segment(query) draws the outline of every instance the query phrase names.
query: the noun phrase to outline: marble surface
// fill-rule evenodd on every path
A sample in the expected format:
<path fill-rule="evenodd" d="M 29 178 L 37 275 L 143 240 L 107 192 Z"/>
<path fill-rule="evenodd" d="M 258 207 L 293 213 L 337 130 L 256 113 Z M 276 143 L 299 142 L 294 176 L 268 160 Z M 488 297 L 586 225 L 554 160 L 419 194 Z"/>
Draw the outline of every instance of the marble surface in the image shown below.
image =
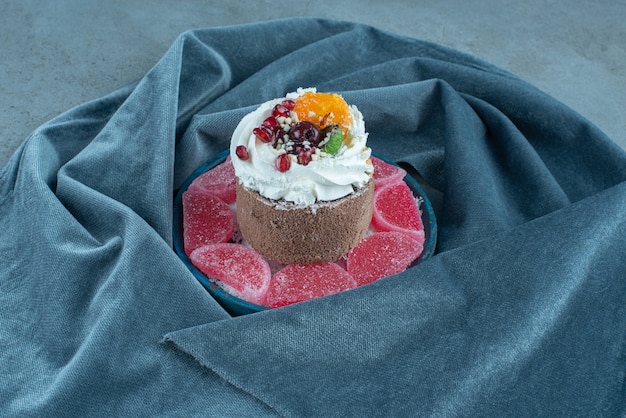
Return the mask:
<path fill-rule="evenodd" d="M 437 2 L 398 0 L 337 1 L 321 0 L 295 3 L 281 0 L 224 2 L 192 0 L 182 2 L 126 0 L 122 1 L 66 0 L 52 2 L 24 1 L 0 1 L 0 166 L 6 162 L 29 134 L 41 124 L 76 105 L 101 96 L 142 77 L 160 58 L 180 33 L 190 29 L 238 24 L 296 16 L 315 16 L 353 21 L 368 24 L 397 33 L 442 44 L 474 55 L 512 72 L 574 109 L 601 129 L 625 150 L 626 142 L 626 0 L 509 1 L 476 1 L 444 0 Z"/>

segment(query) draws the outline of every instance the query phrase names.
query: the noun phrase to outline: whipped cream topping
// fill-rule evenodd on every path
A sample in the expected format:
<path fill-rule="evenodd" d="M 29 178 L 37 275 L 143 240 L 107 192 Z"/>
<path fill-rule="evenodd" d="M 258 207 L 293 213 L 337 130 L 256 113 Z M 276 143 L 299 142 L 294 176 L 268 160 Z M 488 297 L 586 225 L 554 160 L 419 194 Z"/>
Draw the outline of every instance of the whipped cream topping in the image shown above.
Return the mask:
<path fill-rule="evenodd" d="M 264 103 L 243 118 L 232 135 L 230 150 L 231 158 L 237 177 L 244 187 L 258 192 L 264 197 L 275 200 L 284 200 L 299 205 L 310 205 L 318 201 L 332 201 L 346 196 L 367 184 L 373 171 L 373 166 L 370 159 L 371 149 L 366 146 L 367 136 L 362 115 L 355 105 L 350 106 L 352 121 L 347 137 L 337 153 L 333 155 L 322 152 L 306 165 L 298 164 L 293 157 L 289 171 L 279 173 L 274 163 L 278 155 L 285 152 L 274 148 L 271 144 L 259 141 L 253 133 L 253 129 L 261 124 L 271 113 L 274 106 L 282 102 L 285 98 L 279 98 Z M 240 144 L 247 148 L 249 157 L 245 161 L 236 156 L 236 149 Z M 298 89 L 297 92 L 287 94 L 286 98 L 294 100 L 299 96 L 314 89 Z"/>

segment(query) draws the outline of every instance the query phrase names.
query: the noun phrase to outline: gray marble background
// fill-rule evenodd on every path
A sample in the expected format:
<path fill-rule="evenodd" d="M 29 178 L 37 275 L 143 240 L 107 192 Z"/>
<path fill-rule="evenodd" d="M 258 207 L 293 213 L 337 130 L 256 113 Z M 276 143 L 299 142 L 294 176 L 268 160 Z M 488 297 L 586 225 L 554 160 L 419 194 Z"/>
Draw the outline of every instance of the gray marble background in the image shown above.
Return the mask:
<path fill-rule="evenodd" d="M 31 131 L 48 120 L 74 106 L 101 96 L 142 77 L 161 57 L 180 33 L 190 29 L 246 23 L 295 16 L 314 16 L 353 21 L 452 47 L 479 57 L 514 73 L 577 111 L 601 129 L 626 150 L 626 0 L 582 0 L 470 1 L 452 0 L 428 1 L 392 0 L 342 1 L 338 0 L 294 1 L 216 1 L 62 0 L 58 1 L 2 0 L 0 6 L 0 167 L 6 162 Z"/>

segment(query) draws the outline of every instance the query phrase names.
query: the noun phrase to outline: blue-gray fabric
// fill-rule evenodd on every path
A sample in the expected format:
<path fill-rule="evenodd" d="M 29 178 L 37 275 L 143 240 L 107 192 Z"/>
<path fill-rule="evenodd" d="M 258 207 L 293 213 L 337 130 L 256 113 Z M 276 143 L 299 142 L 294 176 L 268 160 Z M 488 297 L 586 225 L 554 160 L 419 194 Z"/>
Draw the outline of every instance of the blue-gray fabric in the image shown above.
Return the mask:
<path fill-rule="evenodd" d="M 34 131 L 0 172 L 0 416 L 320 416 L 625 416 L 626 406 L 626 153 L 579 114 L 508 72 L 458 51 L 353 23 L 304 18 L 190 31 L 181 35 L 150 72 L 138 82 L 62 114 Z M 184 266 L 172 249 L 172 208 L 174 192 L 197 167 L 228 147 L 231 133 L 241 117 L 262 102 L 300 87 L 339 92 L 363 112 L 373 152 L 410 167 L 425 185 L 436 210 L 439 230 L 437 251 L 432 258 L 400 274 L 357 289 L 313 301 L 239 317 L 230 317 Z"/>

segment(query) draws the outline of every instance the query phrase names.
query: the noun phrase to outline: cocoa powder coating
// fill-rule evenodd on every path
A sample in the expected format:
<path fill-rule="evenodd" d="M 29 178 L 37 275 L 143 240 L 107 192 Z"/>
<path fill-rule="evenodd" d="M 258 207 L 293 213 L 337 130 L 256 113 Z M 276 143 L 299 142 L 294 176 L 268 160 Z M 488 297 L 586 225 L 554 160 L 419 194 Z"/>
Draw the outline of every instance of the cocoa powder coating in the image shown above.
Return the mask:
<path fill-rule="evenodd" d="M 267 258 L 282 264 L 306 264 L 336 261 L 361 241 L 371 222 L 374 192 L 373 179 L 366 186 L 341 199 L 327 202 L 318 202 L 311 206 L 303 206 L 281 201 L 270 200 L 238 183 L 237 188 L 237 221 L 243 237 L 254 249 Z"/>

